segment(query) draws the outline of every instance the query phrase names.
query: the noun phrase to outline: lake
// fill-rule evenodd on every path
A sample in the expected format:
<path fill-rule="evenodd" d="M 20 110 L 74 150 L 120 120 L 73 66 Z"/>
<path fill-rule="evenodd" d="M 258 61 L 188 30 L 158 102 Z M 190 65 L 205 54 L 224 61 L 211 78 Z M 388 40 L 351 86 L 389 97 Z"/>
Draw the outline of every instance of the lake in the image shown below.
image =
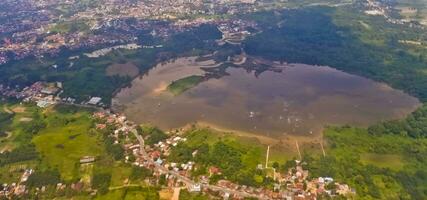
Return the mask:
<path fill-rule="evenodd" d="M 167 86 L 174 81 L 193 75 L 204 75 L 205 71 L 199 68 L 204 67 L 215 67 L 214 63 L 209 61 L 199 62 L 193 57 L 176 59 L 165 64 L 159 64 L 146 74 L 134 80 L 131 87 L 122 89 L 113 99 L 113 108 L 126 114 L 128 118 L 138 123 L 146 123 L 157 126 L 165 130 L 179 128 L 195 122 L 225 129 L 257 134 L 276 138 L 287 135 L 319 135 L 324 125 L 346 125 L 367 126 L 385 120 L 401 118 L 416 109 L 420 104 L 417 99 L 383 84 L 361 77 L 345 73 L 329 67 L 298 64 L 275 64 L 275 68 L 282 72 L 266 71 L 257 76 L 253 73 L 241 68 L 231 67 L 227 69 L 228 75 L 217 79 L 209 79 L 203 82 L 179 95 L 174 95 L 167 91 Z"/>

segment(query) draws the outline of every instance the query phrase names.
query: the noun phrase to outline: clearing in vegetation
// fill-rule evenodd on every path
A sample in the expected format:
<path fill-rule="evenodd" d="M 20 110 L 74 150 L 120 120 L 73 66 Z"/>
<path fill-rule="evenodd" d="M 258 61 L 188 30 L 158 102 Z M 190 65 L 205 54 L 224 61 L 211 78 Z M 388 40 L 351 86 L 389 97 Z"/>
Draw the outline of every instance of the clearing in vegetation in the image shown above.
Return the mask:
<path fill-rule="evenodd" d="M 116 63 L 111 65 L 106 68 L 106 74 L 109 76 L 115 76 L 115 75 L 124 77 L 128 76 L 129 77 L 134 77 L 138 75 L 139 74 L 139 70 L 137 66 L 131 62 L 129 62 L 122 64 Z"/>

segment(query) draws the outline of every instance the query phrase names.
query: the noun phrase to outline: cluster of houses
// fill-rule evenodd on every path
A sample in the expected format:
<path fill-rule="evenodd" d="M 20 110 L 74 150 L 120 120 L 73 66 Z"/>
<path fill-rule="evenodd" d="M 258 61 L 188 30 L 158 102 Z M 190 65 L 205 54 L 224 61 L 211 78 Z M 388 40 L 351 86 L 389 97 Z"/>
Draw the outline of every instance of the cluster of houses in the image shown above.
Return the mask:
<path fill-rule="evenodd" d="M 316 199 L 321 195 L 333 196 L 338 195 L 348 196 L 356 192 L 347 185 L 335 182 L 333 178 L 327 177 L 310 178 L 308 170 L 303 170 L 304 162 L 297 161 L 294 167 L 290 168 L 287 172 L 283 174 L 274 170 L 273 175 L 275 182 L 274 189 L 258 188 L 241 185 L 225 180 L 219 180 L 215 187 L 223 188 L 212 193 L 212 187 L 208 187 L 210 182 L 210 177 L 221 174 L 221 169 L 214 166 L 208 167 L 208 174 L 199 177 L 196 183 L 192 178 L 192 173 L 197 168 L 197 164 L 193 161 L 183 163 L 171 162 L 167 159 L 172 148 L 182 142 L 187 142 L 186 138 L 182 136 L 183 130 L 179 130 L 172 133 L 168 133 L 168 138 L 153 145 L 145 145 L 138 140 L 138 137 L 143 137 L 138 135 L 134 124 L 127 120 L 125 116 L 106 112 L 97 112 L 92 116 L 96 119 L 100 119 L 96 125 L 97 129 L 105 129 L 109 126 L 113 126 L 111 136 L 115 138 L 115 143 L 121 143 L 120 134 L 124 134 L 125 138 L 123 146 L 128 153 L 125 157 L 125 162 L 130 163 L 136 166 L 152 169 L 155 179 L 150 181 L 154 183 L 159 180 L 159 177 L 164 174 L 167 182 L 167 186 L 171 188 L 186 186 L 189 192 L 205 192 L 210 194 L 219 195 L 227 199 L 229 198 L 233 199 L 242 197 L 237 194 L 242 193 L 262 197 L 266 199 Z M 134 133 L 137 139 L 131 139 L 130 133 Z M 268 170 L 261 165 L 257 167 L 262 170 Z M 192 152 L 194 157 L 197 152 Z M 227 191 L 235 191 L 234 194 Z"/>
<path fill-rule="evenodd" d="M 0 199 L 6 198 L 7 199 L 12 199 L 13 197 L 20 196 L 26 193 L 27 192 L 25 182 L 28 180 L 29 176 L 35 171 L 32 169 L 26 169 L 22 175 L 18 183 L 12 183 L 10 184 L 4 183 L 1 185 L 0 186 Z"/>
<path fill-rule="evenodd" d="M 287 190 L 286 195 L 290 196 L 294 199 L 316 199 L 320 195 L 334 196 L 341 195 L 343 196 L 354 195 L 355 193 L 354 189 L 351 189 L 347 184 L 343 184 L 335 182 L 333 178 L 329 177 L 320 177 L 309 179 L 309 171 L 302 168 L 307 163 L 296 160 L 295 167 L 290 168 L 286 174 L 278 174 L 277 179 L 280 185 L 283 186 Z"/>
<path fill-rule="evenodd" d="M 20 99 L 24 102 L 35 102 L 38 107 L 45 108 L 51 105 L 54 105 L 59 103 L 76 104 L 76 99 L 69 97 L 60 97 L 63 89 L 62 82 L 52 82 L 50 83 L 46 82 L 38 81 L 29 86 L 26 87 L 21 90 L 1 85 L 0 86 L 0 96 L 4 97 Z M 102 97 L 91 97 L 87 102 L 81 102 L 81 105 L 96 106 L 105 106 L 102 102 Z"/>
<path fill-rule="evenodd" d="M 236 19 L 237 20 L 232 20 L 220 23 L 219 22 L 218 29 L 222 32 L 223 36 L 223 41 L 233 44 L 237 44 L 244 40 L 244 39 L 252 34 L 248 31 L 248 27 L 252 27 L 250 28 L 256 31 L 257 25 L 256 23 L 252 21 Z"/>
<path fill-rule="evenodd" d="M 341 195 L 346 196 L 355 194 L 355 191 L 347 185 L 338 183 L 331 177 L 324 177 L 310 178 L 309 171 L 302 167 L 306 164 L 300 161 L 296 161 L 295 166 L 290 168 L 286 173 L 281 173 L 274 170 L 273 175 L 275 183 L 273 189 L 251 187 L 237 184 L 227 180 L 220 180 L 214 185 L 210 185 L 210 178 L 214 175 L 221 175 L 221 169 L 215 166 L 208 167 L 208 173 L 199 177 L 197 181 L 192 178 L 192 174 L 197 167 L 196 163 L 192 161 L 183 163 L 171 162 L 167 159 L 172 148 L 180 143 L 188 141 L 182 136 L 183 130 L 170 133 L 168 138 L 153 145 L 144 145 L 143 138 L 138 133 L 136 127 L 133 122 L 127 120 L 124 115 L 114 114 L 107 111 L 93 113 L 93 118 L 96 119 L 96 128 L 106 130 L 109 135 L 115 139 L 115 143 L 124 147 L 126 151 L 125 162 L 129 163 L 136 166 L 152 169 L 154 178 L 147 180 L 147 183 L 158 183 L 162 175 L 165 175 L 166 185 L 171 189 L 181 187 L 185 185 L 190 192 L 203 192 L 217 196 L 221 196 L 225 199 L 237 199 L 245 197 L 242 194 L 255 196 L 264 199 L 284 199 L 291 200 L 316 199 L 324 195 L 332 197 L 336 195 Z M 1 187 L 0 196 L 9 197 L 12 195 L 18 196 L 26 193 L 26 189 L 24 183 L 33 172 L 30 168 L 24 172 L 19 183 L 5 184 Z M 85 156 L 80 159 L 80 164 L 85 165 L 94 162 L 96 158 L 91 156 Z M 83 182 L 80 181 L 70 186 L 72 189 L 79 188 L 81 189 Z M 64 189 L 66 185 L 60 184 L 57 189 Z M 268 170 L 261 165 L 257 167 L 262 170 Z M 43 87 L 35 85 L 32 89 L 38 89 Z M 197 152 L 192 152 L 194 157 Z"/>
<path fill-rule="evenodd" d="M 62 90 L 62 82 L 48 83 L 39 81 L 34 83 L 30 86 L 25 87 L 21 90 L 1 85 L 0 86 L 0 96 L 6 97 L 20 99 L 24 102 L 36 102 L 39 107 L 46 107 L 50 105 L 56 104 L 57 102 L 62 100 L 58 97 Z"/>

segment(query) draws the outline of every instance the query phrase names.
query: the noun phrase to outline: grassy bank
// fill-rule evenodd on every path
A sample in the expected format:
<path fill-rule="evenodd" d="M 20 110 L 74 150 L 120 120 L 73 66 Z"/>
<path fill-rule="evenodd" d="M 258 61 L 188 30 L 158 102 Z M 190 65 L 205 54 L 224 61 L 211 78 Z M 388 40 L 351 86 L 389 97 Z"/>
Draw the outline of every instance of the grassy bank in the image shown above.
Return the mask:
<path fill-rule="evenodd" d="M 192 76 L 186 77 L 172 82 L 167 88 L 168 91 L 175 95 L 178 95 L 196 86 L 203 81 L 203 76 L 200 76 L 194 75 Z"/>

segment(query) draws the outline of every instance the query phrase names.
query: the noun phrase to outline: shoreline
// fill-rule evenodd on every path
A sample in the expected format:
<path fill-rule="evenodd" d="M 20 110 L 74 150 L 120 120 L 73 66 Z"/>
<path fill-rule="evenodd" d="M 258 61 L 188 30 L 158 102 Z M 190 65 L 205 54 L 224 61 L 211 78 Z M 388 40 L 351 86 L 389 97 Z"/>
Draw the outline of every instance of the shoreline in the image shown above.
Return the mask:
<path fill-rule="evenodd" d="M 196 128 L 201 129 L 206 128 L 218 132 L 225 134 L 231 134 L 235 136 L 240 137 L 253 138 L 258 140 L 261 144 L 266 145 L 279 145 L 283 146 L 284 143 L 293 145 L 296 141 L 303 143 L 301 144 L 318 143 L 323 140 L 323 130 L 318 134 L 300 136 L 287 134 L 284 133 L 284 135 L 276 138 L 263 135 L 259 133 L 253 133 L 245 131 L 231 129 L 219 126 L 212 123 L 201 121 L 194 123 L 190 123 L 184 126 L 176 128 L 182 130 L 187 130 L 191 129 L 194 124 Z"/>

